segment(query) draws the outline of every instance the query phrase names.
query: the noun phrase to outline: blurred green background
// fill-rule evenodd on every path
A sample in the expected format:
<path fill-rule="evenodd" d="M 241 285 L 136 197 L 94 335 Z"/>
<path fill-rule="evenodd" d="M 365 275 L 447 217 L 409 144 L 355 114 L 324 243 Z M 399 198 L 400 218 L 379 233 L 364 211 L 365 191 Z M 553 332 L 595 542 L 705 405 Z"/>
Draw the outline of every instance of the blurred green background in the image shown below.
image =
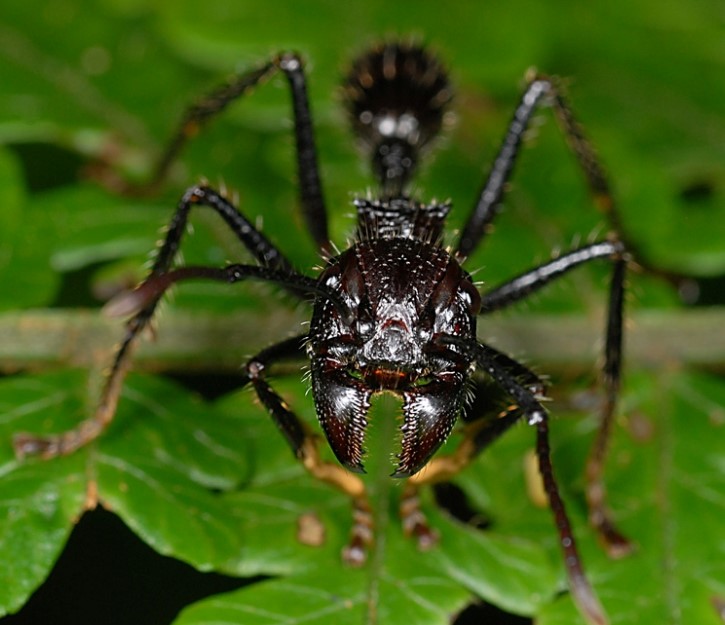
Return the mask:
<path fill-rule="evenodd" d="M 379 38 L 406 37 L 428 43 L 447 63 L 456 91 L 456 123 L 423 168 L 415 187 L 420 198 L 452 199 L 451 233 L 460 226 L 475 198 L 531 67 L 564 78 L 571 102 L 610 174 L 626 231 L 652 265 L 693 276 L 685 294 L 646 274 L 632 277 L 632 311 L 665 315 L 664 332 L 680 334 L 679 312 L 725 304 L 725 4 L 715 0 L 581 2 L 520 0 L 504 2 L 293 2 L 118 0 L 5 2 L 0 8 L 0 299 L 5 345 L 30 326 L 35 338 L 4 353 L 3 440 L 19 429 L 68 427 L 91 409 L 89 362 L 102 363 L 118 334 L 98 330 L 93 312 L 111 292 L 135 283 L 182 190 L 202 177 L 236 191 L 241 206 L 304 272 L 320 262 L 297 213 L 288 95 L 284 81 L 275 79 L 229 110 L 188 147 L 160 194 L 137 200 L 107 191 L 88 174 L 100 165 L 129 180 L 144 180 L 188 103 L 229 76 L 290 48 L 305 56 L 333 240 L 342 248 L 353 229 L 350 200 L 373 183 L 348 131 L 337 88 L 351 57 Z M 615 441 L 614 506 L 644 549 L 627 563 L 609 563 L 586 532 L 578 473 L 593 424 L 564 423 L 559 472 L 571 476 L 570 507 L 584 537 L 586 559 L 613 622 L 718 623 L 714 605 L 725 596 L 725 572 L 712 562 L 725 558 L 723 531 L 713 519 L 723 507 L 722 382 L 713 372 L 687 373 L 678 361 L 659 362 L 655 344 L 645 366 L 635 362 L 624 405 L 629 414 L 645 414 L 655 434 L 643 444 L 630 422 Z M 156 526 L 180 513 L 171 507 L 142 515 L 154 493 L 134 499 L 109 479 L 99 498 L 151 547 L 201 568 L 231 575 L 204 581 L 182 565 L 160 583 L 147 560 L 123 559 L 135 539 L 113 516 L 99 512 L 87 515 L 72 535 L 76 554 L 53 582 L 65 595 L 45 595 L 67 615 L 54 622 L 132 623 L 110 598 L 114 593 L 143 607 L 133 622 L 169 622 L 186 602 L 242 584 L 240 577 L 313 573 L 326 562 L 318 555 L 277 563 L 266 553 L 254 564 L 189 551 L 180 528 Z M 546 551 L 530 574 L 542 575 L 539 597 L 530 586 L 501 597 L 488 580 L 509 575 L 510 568 L 471 572 L 464 548 L 460 564 L 413 560 L 400 578 L 430 564 L 447 579 L 429 599 L 441 608 L 409 612 L 405 598 L 381 599 L 382 608 L 396 609 L 379 622 L 443 622 L 476 597 L 542 623 L 572 623 L 573 607 L 555 598 L 563 583 L 549 515 L 506 500 L 509 489 L 520 489 L 519 457 L 532 437 L 521 427 L 498 458 L 484 459 L 458 483 L 478 507 L 496 512 L 496 525 Z M 490 286 L 605 228 L 550 113 L 543 111 L 520 162 L 494 235 L 466 266 Z M 0 501 L 7 515 L 2 531 L 2 612 L 16 612 L 50 571 L 82 510 L 88 473 L 107 470 L 100 458 L 131 459 L 144 447 L 133 440 L 54 465 L 16 463 L 8 444 L 0 453 Z M 252 338 L 234 354 L 238 360 L 295 329 L 306 313 L 263 287 L 230 289 L 194 283 L 179 289 L 168 309 L 241 326 Z M 591 321 L 596 333 L 602 313 L 606 268 L 595 267 L 522 309 L 532 314 L 574 314 Z M 182 376 L 187 390 L 139 380 L 140 415 L 178 395 L 192 404 L 222 394 L 234 366 L 219 356 L 222 375 Z M 217 265 L 244 256 L 212 214 L 194 216 L 195 235 L 185 242 L 184 260 Z M 210 487 L 229 492 L 241 488 L 232 476 L 255 474 L 203 458 L 184 475 L 203 503 Z M 178 373 L 183 334 L 147 368 Z M 270 595 L 239 595 L 231 604 L 268 606 L 286 595 L 269 585 Z M 179 444 L 161 429 L 139 439 L 177 455 Z M 64 339 L 60 356 L 34 358 L 56 327 Z M 117 574 L 90 563 L 112 543 L 124 545 L 112 557 Z M 229 396 L 198 411 L 222 416 L 241 412 Z M 274 457 L 282 472 L 292 463 L 286 450 L 267 451 L 263 445 L 254 458 Z M 185 584 L 192 587 L 156 614 L 157 597 Z M 4 623 L 38 622 L 41 600 Z M 40 411 L 35 402 L 63 391 L 75 394 L 69 405 L 51 402 Z M 72 578 L 89 570 L 102 587 L 75 586 Z M 477 486 L 481 474 L 502 475 L 516 469 L 498 485 Z M 286 618 L 313 621 L 304 602 Z M 304 405 L 304 391 L 294 379 L 287 392 Z M 348 520 L 342 512 L 330 522 L 343 537 Z M 60 325 L 51 327 L 38 313 L 59 313 Z M 249 478 L 250 492 L 264 492 L 264 479 Z M 203 607 L 182 622 L 205 622 Z M 64 379 L 62 369 L 80 366 L 82 374 Z M 89 593 L 101 599 L 84 617 Z M 58 379 L 34 378 L 50 369 L 60 371 Z M 240 523 L 237 501 L 226 524 Z M 720 333 L 715 322 L 711 348 L 716 351 Z M 189 441 L 197 430 L 189 416 Z M 240 622 L 262 622 L 245 613 Z M 339 583 L 340 571 L 326 573 Z"/>

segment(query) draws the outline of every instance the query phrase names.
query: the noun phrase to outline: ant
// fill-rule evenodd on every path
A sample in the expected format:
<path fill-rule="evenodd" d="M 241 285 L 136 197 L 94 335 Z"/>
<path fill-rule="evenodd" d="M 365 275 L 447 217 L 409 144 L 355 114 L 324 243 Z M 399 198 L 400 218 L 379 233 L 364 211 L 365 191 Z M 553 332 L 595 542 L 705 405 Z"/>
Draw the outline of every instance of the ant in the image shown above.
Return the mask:
<path fill-rule="evenodd" d="M 527 367 L 477 339 L 477 319 L 516 303 L 583 264 L 603 258 L 612 265 L 603 367 L 604 399 L 599 428 L 586 468 L 586 494 L 592 523 L 612 556 L 626 554 L 631 543 L 615 529 L 607 510 L 603 480 L 604 459 L 620 384 L 625 273 L 631 260 L 630 247 L 619 234 L 617 214 L 604 172 L 555 80 L 543 75 L 530 76 L 493 164 L 453 249 L 442 246 L 442 235 L 451 203 L 421 202 L 407 192 L 420 159 L 440 133 L 453 95 L 447 74 L 440 61 L 422 45 L 390 41 L 370 48 L 355 60 L 342 88 L 353 130 L 368 157 L 378 184 L 378 194 L 354 199 L 358 226 L 354 241 L 341 253 L 330 242 L 303 64 L 298 54 L 283 53 L 251 71 L 242 73 L 188 110 L 147 187 L 155 187 L 165 176 L 175 157 L 202 124 L 259 84 L 281 71 L 291 90 L 301 208 L 309 232 L 324 258 L 324 267 L 314 278 L 301 273 L 224 194 L 203 183 L 184 192 L 147 278 L 139 286 L 108 303 L 111 314 L 131 317 L 93 417 L 70 431 L 47 437 L 19 433 L 14 442 L 17 454 L 51 457 L 70 453 L 98 437 L 112 420 L 137 338 L 150 321 L 163 294 L 176 282 L 202 278 L 230 283 L 253 279 L 277 284 L 298 299 L 314 298 L 310 330 L 265 348 L 246 363 L 243 384 L 250 384 L 307 472 L 351 496 L 355 513 L 350 540 L 343 552 L 345 562 L 362 566 L 374 537 L 373 519 L 364 482 L 355 474 L 363 473 L 364 444 L 372 395 L 387 390 L 402 398 L 401 442 L 393 477 L 407 479 L 400 508 L 404 530 L 426 549 L 438 539 L 418 505 L 419 487 L 444 481 L 465 468 L 482 451 L 522 418 L 535 429 L 538 466 L 558 531 L 571 591 L 583 615 L 592 623 L 606 624 L 604 612 L 586 577 L 552 468 L 544 381 Z M 462 265 L 481 243 L 500 211 L 503 196 L 533 114 L 543 105 L 551 106 L 595 198 L 611 222 L 613 231 L 606 239 L 581 246 L 481 294 Z M 224 267 L 173 266 L 192 208 L 203 206 L 215 210 L 254 258 L 257 264 L 230 264 Z M 301 420 L 270 385 L 265 375 L 271 364 L 308 358 L 312 392 L 320 425 L 339 463 L 322 460 L 315 431 Z M 494 381 L 511 400 L 511 407 L 497 416 L 468 414 L 462 442 L 451 455 L 434 456 L 460 417 L 486 390 L 481 380 Z"/>

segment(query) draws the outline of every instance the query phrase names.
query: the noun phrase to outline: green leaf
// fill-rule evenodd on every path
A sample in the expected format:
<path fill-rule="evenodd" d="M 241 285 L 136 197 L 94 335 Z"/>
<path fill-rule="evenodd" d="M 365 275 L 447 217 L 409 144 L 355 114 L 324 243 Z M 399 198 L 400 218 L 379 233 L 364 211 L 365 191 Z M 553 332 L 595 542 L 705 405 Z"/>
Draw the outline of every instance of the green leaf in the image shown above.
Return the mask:
<path fill-rule="evenodd" d="M 186 610 L 174 623 L 186 625 L 215 622 L 229 624 L 242 622 L 253 624 L 274 622 L 324 624 L 332 622 L 351 625 L 363 622 L 404 621 L 424 624 L 446 622 L 465 600 L 465 594 L 452 583 L 441 578 L 435 570 L 418 569 L 417 573 L 398 578 L 383 575 L 377 580 L 373 597 L 369 589 L 369 581 L 362 571 L 346 571 L 345 583 L 341 586 L 339 572 L 327 570 L 284 580 L 276 580 L 258 584 L 248 591 L 239 591 L 202 602 Z"/>
<path fill-rule="evenodd" d="M 0 6 L 0 309 L 0 368 L 10 376 L 0 386 L 0 538 L 0 612 L 16 611 L 46 577 L 80 514 L 97 503 L 109 507 L 154 548 L 204 570 L 272 578 L 188 608 L 178 622 L 447 622 L 467 601 L 481 599 L 547 624 L 582 622 L 567 594 L 556 534 L 548 510 L 538 508 L 526 497 L 524 464 L 534 438 L 527 426 L 515 428 L 455 480 L 473 508 L 492 523 L 482 531 L 448 518 L 427 494 L 423 509 L 442 536 L 439 548 L 420 554 L 398 527 L 396 486 L 387 479 L 396 407 L 376 411 L 379 432 L 369 454 L 378 536 L 369 565 L 357 572 L 339 562 L 351 523 L 347 498 L 313 482 L 292 457 L 271 421 L 246 391 L 209 403 L 163 378 L 130 376 L 116 419 L 101 439 L 72 456 L 47 462 L 14 459 L 9 440 L 18 431 L 59 432 L 91 416 L 98 393 L 99 375 L 117 333 L 87 309 L 100 283 L 105 294 L 135 282 L 185 187 L 203 177 L 237 191 L 241 208 L 296 265 L 311 275 L 320 261 L 298 212 L 288 93 L 280 76 L 222 114 L 187 147 L 160 196 L 140 199 L 116 195 L 85 175 L 94 167 L 116 177 L 144 181 L 187 104 L 233 73 L 262 62 L 278 50 L 297 49 L 305 55 L 332 238 L 343 249 L 354 226 L 350 198 L 374 185 L 347 129 L 335 90 L 349 60 L 374 39 L 414 34 L 441 53 L 455 82 L 457 123 L 420 172 L 414 191 L 422 198 L 453 199 L 448 242 L 464 221 L 518 99 L 523 75 L 531 67 L 564 77 L 572 105 L 608 170 L 627 233 L 651 264 L 691 274 L 708 300 L 723 306 L 722 277 L 725 272 L 725 144 L 722 13 L 718 2 L 617 1 L 599 6 L 520 0 L 497 4 L 356 2 L 264 3 L 180 0 L 41 0 Z M 481 337 L 552 374 L 554 463 L 587 570 L 612 623 L 719 623 L 713 604 L 723 600 L 723 393 L 722 378 L 690 367 L 722 370 L 722 308 L 684 311 L 671 287 L 633 271 L 621 422 L 614 431 L 607 481 L 614 516 L 639 547 L 633 556 L 613 563 L 604 556 L 587 526 L 582 493 L 582 468 L 595 426 L 588 411 L 567 411 L 571 380 L 592 372 L 602 327 L 607 267 L 584 268 L 504 321 L 481 320 Z M 522 154 L 495 232 L 466 264 L 487 289 L 571 246 L 573 239 L 606 231 L 550 112 L 543 111 L 543 123 Z M 246 355 L 297 331 L 310 311 L 293 308 L 264 286 L 182 285 L 158 324 L 159 342 L 140 349 L 136 365 L 146 371 L 236 374 Z M 218 265 L 249 257 L 211 211 L 196 211 L 182 247 L 185 262 Z M 271 378 L 313 428 L 316 418 L 303 382 Z M 320 548 L 299 544 L 296 527 L 305 513 L 319 519 L 327 538 Z"/>
<path fill-rule="evenodd" d="M 45 577 L 62 548 L 73 522 L 87 509 L 99 504 L 113 510 L 142 538 L 161 553 L 176 555 L 202 570 L 214 569 L 238 549 L 239 533 L 234 521 L 211 489 L 231 489 L 244 478 L 247 455 L 243 438 L 231 444 L 236 424 L 218 416 L 196 398 L 161 380 L 133 376 L 126 384 L 116 418 L 105 436 L 69 457 L 48 461 L 15 459 L 8 444 L 0 450 L 1 473 L 0 506 L 8 513 L 3 515 L 2 548 L 4 562 L 22 562 L 22 570 L 12 568 L 11 580 L 1 588 L 3 611 L 14 611 Z M 88 396 L 88 376 L 75 370 L 37 376 L 12 378 L 0 382 L 0 438 L 7 442 L 16 432 L 58 432 L 73 426 L 88 410 L 96 395 Z"/>
<path fill-rule="evenodd" d="M 725 449 L 723 404 L 725 393 L 722 382 L 712 376 L 669 371 L 656 376 L 641 374 L 632 378 L 631 385 L 637 390 L 627 398 L 628 428 L 620 430 L 615 437 L 609 485 L 614 505 L 623 528 L 637 544 L 636 554 L 614 563 L 586 554 L 590 573 L 613 622 L 695 622 L 715 625 L 721 621 L 714 608 L 713 600 L 723 596 L 725 575 L 725 536 L 721 522 L 725 501 L 725 474 L 721 467 Z M 546 625 L 571 623 L 576 617 L 571 606 L 561 602 L 545 607 L 539 620 Z"/>
<path fill-rule="evenodd" d="M 236 562 L 230 562 L 224 571 L 246 576 L 273 575 L 276 579 L 200 603 L 183 614 L 180 623 L 197 623 L 229 619 L 253 623 L 276 617 L 294 622 L 329 622 L 329 618 L 352 623 L 398 620 L 440 624 L 465 605 L 472 592 L 521 613 L 530 613 L 547 597 L 553 596 L 558 581 L 546 553 L 538 544 L 501 532 L 479 532 L 445 517 L 428 501 L 426 507 L 432 525 L 443 534 L 441 548 L 421 553 L 412 539 L 403 536 L 396 510 L 401 489 L 390 482 L 388 462 L 376 462 L 389 456 L 377 453 L 394 439 L 395 421 L 390 405 L 377 406 L 372 418 L 377 425 L 369 456 L 372 468 L 366 480 L 375 507 L 377 538 L 366 567 L 357 570 L 342 563 L 340 554 L 347 541 L 351 523 L 349 500 L 314 481 L 290 461 L 288 448 L 274 434 L 274 427 L 265 415 L 245 410 L 244 397 L 234 396 L 224 400 L 224 410 L 246 413 L 246 435 L 257 442 L 252 462 L 262 459 L 252 482 L 245 490 L 225 495 L 225 499 L 237 517 L 245 542 Z M 321 524 L 325 544 L 321 547 L 302 545 L 296 535 L 300 521 L 309 513 Z M 301 400 L 300 393 L 285 384 L 285 396 Z"/>
<path fill-rule="evenodd" d="M 58 472 L 50 475 L 47 470 L 29 466 L 19 470 L 9 466 L 7 461 L 3 463 L 0 534 L 0 548 L 5 565 L 0 570 L 1 589 L 0 594 L 0 615 L 16 610 L 23 604 L 34 589 L 47 575 L 69 535 L 73 522 L 82 506 L 83 495 L 65 469 L 69 464 L 79 468 L 80 459 L 72 458 L 57 465 Z"/>
<path fill-rule="evenodd" d="M 49 270 L 47 249 L 39 239 L 31 223 L 27 218 L 27 199 L 19 163 L 11 152 L 4 148 L 0 148 L 0 238 L 0 280 L 3 286 L 0 290 L 0 309 L 7 309 L 44 304 L 54 293 L 58 280 Z"/>

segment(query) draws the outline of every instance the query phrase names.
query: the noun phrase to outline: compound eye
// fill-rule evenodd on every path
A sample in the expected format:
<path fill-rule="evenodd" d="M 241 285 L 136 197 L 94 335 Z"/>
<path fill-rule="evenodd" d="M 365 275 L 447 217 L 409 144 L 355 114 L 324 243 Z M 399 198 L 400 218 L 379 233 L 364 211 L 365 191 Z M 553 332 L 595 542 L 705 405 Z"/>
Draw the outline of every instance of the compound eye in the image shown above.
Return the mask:
<path fill-rule="evenodd" d="M 455 261 L 450 260 L 443 275 L 431 297 L 431 304 L 434 311 L 438 312 L 443 309 L 449 307 L 454 298 L 460 281 L 461 268 Z"/>
<path fill-rule="evenodd" d="M 480 312 L 481 306 L 481 296 L 478 290 L 468 278 L 464 278 L 460 284 L 460 293 L 462 298 L 468 306 L 469 311 L 472 316 L 476 316 Z"/>
<path fill-rule="evenodd" d="M 359 268 L 354 255 L 347 255 L 342 264 L 342 270 L 340 286 L 349 296 L 355 304 L 359 304 L 365 291 L 365 284 L 363 275 Z"/>

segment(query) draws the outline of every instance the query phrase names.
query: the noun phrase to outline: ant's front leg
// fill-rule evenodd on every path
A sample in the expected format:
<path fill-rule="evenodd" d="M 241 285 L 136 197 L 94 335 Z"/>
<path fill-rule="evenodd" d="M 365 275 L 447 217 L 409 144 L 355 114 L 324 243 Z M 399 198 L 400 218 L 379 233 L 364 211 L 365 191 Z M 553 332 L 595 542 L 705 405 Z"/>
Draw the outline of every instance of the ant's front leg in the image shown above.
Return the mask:
<path fill-rule="evenodd" d="M 451 454 L 434 456 L 422 469 L 408 479 L 401 499 L 400 512 L 405 534 L 417 537 L 419 548 L 426 549 L 436 542 L 437 538 L 435 531 L 431 529 L 420 507 L 418 491 L 425 486 L 432 486 L 451 480 L 470 465 L 475 459 L 480 454 L 523 417 L 522 411 L 514 404 L 499 414 L 495 415 L 490 413 L 468 415 L 468 421 L 461 431 L 462 440 Z M 545 384 L 537 375 L 507 355 L 487 346 L 489 357 L 495 360 L 498 366 L 508 371 L 511 376 L 526 387 L 535 397 L 543 397 Z M 486 385 L 478 383 L 474 388 L 474 396 L 470 405 L 475 407 L 479 404 L 479 400 L 487 396 L 490 390 Z"/>
<path fill-rule="evenodd" d="M 140 333 L 151 318 L 159 301 L 167 289 L 177 282 L 193 279 L 208 279 L 232 283 L 250 279 L 255 279 L 280 284 L 292 292 L 319 295 L 329 298 L 343 315 L 348 314 L 346 306 L 334 293 L 330 293 L 314 279 L 298 274 L 252 265 L 230 265 L 224 268 L 206 267 L 184 267 L 157 275 L 152 274 L 147 280 L 132 291 L 121 294 L 109 303 L 112 314 L 120 316 L 136 313 L 127 325 L 126 334 L 117 352 L 110 372 L 106 379 L 99 402 L 93 415 L 74 428 L 65 432 L 45 436 L 20 432 L 12 438 L 16 454 L 20 458 L 30 455 L 38 455 L 46 459 L 71 453 L 98 438 L 111 422 L 114 416 L 125 375 L 130 367 L 131 356 Z"/>
<path fill-rule="evenodd" d="M 467 345 L 459 343 L 460 347 L 469 351 L 483 372 L 489 375 L 514 401 L 523 418 L 536 429 L 536 452 L 540 472 L 558 533 L 572 597 L 590 623 L 597 625 L 605 625 L 608 621 L 598 599 L 585 574 L 572 529 L 555 477 L 550 455 L 548 414 L 541 404 L 538 393 L 520 382 L 510 367 L 500 361 L 500 353 L 481 343 Z"/>
<path fill-rule="evenodd" d="M 308 336 L 298 336 L 269 347 L 250 359 L 246 367 L 247 376 L 260 400 L 285 438 L 295 456 L 313 477 L 332 486 L 350 497 L 353 505 L 353 523 L 349 542 L 342 552 L 343 561 L 353 566 L 361 566 L 366 561 L 368 552 L 374 540 L 374 524 L 373 515 L 364 483 L 358 476 L 338 464 L 323 460 L 319 451 L 320 438 L 292 411 L 288 405 L 271 387 L 265 378 L 267 368 L 275 362 L 293 357 L 304 357 L 304 345 Z M 325 380 L 333 394 L 341 388 L 337 376 L 331 375 Z"/>

